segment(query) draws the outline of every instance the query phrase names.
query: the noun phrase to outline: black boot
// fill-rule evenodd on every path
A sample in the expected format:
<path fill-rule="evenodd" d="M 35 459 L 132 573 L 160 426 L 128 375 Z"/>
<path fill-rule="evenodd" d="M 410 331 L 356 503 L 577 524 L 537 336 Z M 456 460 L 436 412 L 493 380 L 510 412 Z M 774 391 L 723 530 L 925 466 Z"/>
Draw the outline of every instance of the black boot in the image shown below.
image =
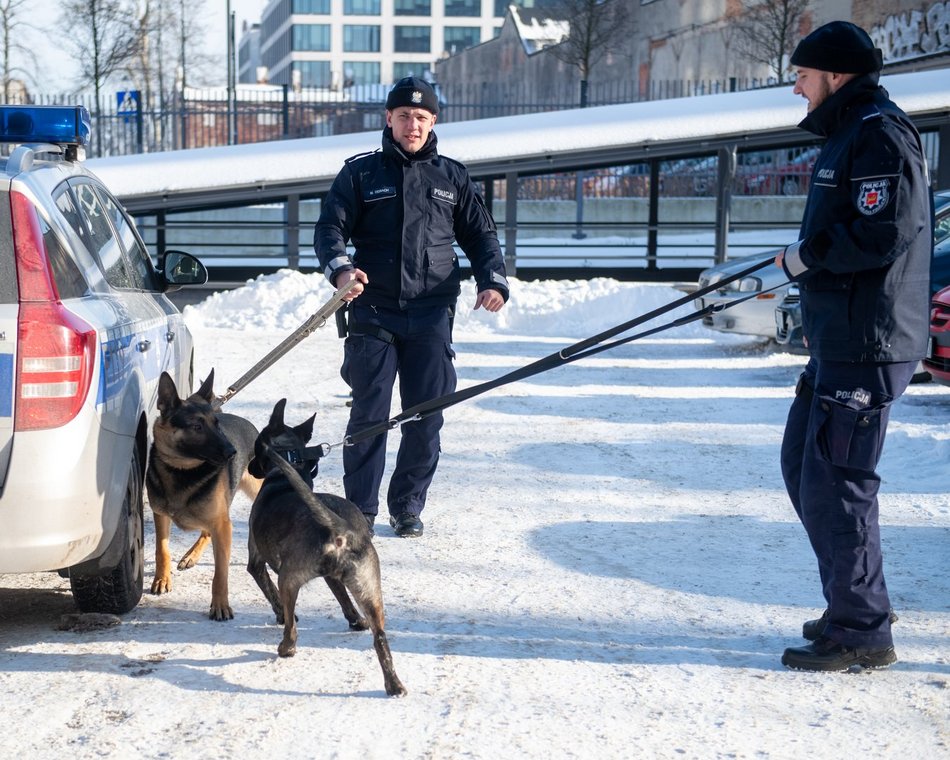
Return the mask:
<path fill-rule="evenodd" d="M 807 621 L 803 625 L 802 634 L 803 638 L 809 641 L 814 641 L 821 636 L 828 621 L 829 611 L 827 608 L 822 614 L 820 618 Z M 890 609 L 889 614 L 889 622 L 893 624 L 898 621 L 898 617 L 894 611 Z"/>
<path fill-rule="evenodd" d="M 390 523 L 393 528 L 396 535 L 400 537 L 420 537 L 423 533 L 423 523 L 419 517 L 408 512 L 404 512 L 390 517 Z"/>
<path fill-rule="evenodd" d="M 896 662 L 897 657 L 893 646 L 881 648 L 853 648 L 847 647 L 820 635 L 817 640 L 806 646 L 785 649 L 781 660 L 782 664 L 793 669 L 810 671 L 833 672 L 846 671 L 855 666 L 869 669 L 886 667 Z"/>

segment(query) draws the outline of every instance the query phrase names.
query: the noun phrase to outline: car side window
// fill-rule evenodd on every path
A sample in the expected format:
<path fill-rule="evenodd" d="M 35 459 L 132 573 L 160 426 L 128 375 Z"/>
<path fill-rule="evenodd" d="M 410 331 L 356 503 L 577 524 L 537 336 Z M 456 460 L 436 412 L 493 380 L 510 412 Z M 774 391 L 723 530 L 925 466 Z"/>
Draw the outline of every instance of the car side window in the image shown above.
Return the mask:
<path fill-rule="evenodd" d="M 67 185 L 64 183 L 59 189 L 54 197 L 55 204 L 63 217 L 89 250 L 93 249 L 86 226 Z"/>
<path fill-rule="evenodd" d="M 46 250 L 59 296 L 64 299 L 81 297 L 89 293 L 89 287 L 80 269 L 53 228 L 48 225 L 44 220 L 40 219 L 40 226 Z"/>
<path fill-rule="evenodd" d="M 102 187 L 98 187 L 97 191 L 119 237 L 127 256 L 127 262 L 133 286 L 142 289 L 153 290 L 157 289 L 155 272 L 148 253 L 144 246 L 141 242 L 125 212 L 117 201 L 106 191 Z"/>
<path fill-rule="evenodd" d="M 135 286 L 123 256 L 122 247 L 116 237 L 109 220 L 109 213 L 92 184 L 88 182 L 78 181 L 70 181 L 70 185 L 75 193 L 79 210 L 88 232 L 87 238 L 90 251 L 97 260 L 108 283 L 113 287 L 127 289 Z"/>

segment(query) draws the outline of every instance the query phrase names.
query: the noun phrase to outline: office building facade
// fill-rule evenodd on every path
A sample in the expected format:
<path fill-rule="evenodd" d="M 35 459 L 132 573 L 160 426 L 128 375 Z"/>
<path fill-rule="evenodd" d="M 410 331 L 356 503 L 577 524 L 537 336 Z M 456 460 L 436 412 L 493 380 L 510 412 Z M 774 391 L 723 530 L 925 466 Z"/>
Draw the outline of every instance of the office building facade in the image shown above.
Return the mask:
<path fill-rule="evenodd" d="M 492 39 L 501 27 L 509 4 L 508 0 L 271 0 L 264 9 L 260 24 L 260 65 L 267 83 L 338 89 L 355 85 L 389 84 L 407 75 L 427 76 L 436 60 Z M 248 69 L 241 69 L 241 81 L 261 81 L 261 75 Z M 523 0 L 515 5 L 532 7 L 540 0 Z"/>

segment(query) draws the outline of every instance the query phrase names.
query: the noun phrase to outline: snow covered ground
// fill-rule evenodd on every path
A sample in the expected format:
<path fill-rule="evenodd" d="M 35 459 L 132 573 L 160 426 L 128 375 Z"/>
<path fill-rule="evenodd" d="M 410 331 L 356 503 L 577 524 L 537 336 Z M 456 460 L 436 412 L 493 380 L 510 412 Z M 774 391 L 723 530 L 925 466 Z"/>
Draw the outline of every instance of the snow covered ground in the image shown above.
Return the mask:
<path fill-rule="evenodd" d="M 232 510 L 235 525 L 230 587 L 234 621 L 209 621 L 211 555 L 193 570 L 174 573 L 172 593 L 146 597 L 118 626 L 83 632 L 59 630 L 61 616 L 74 610 L 66 581 L 50 575 L 0 576 L 0 753 L 1 757 L 210 758 L 790 758 L 816 757 L 950 758 L 950 387 L 914 385 L 894 409 L 882 467 L 882 527 L 888 583 L 900 621 L 894 629 L 900 663 L 883 672 L 821 675 L 786 671 L 778 662 L 784 647 L 800 644 L 801 623 L 823 608 L 813 556 L 783 491 L 777 458 L 784 420 L 802 359 L 750 339 L 720 335 L 693 324 L 506 386 L 446 410 L 442 459 L 419 540 L 397 539 L 386 526 L 377 529 L 389 634 L 396 668 L 410 695 L 387 699 L 369 633 L 350 633 L 326 586 L 318 580 L 300 593 L 298 654 L 283 661 L 275 653 L 282 632 L 245 567 L 249 502 L 239 496 Z M 513 300 L 499 316 L 470 312 L 474 289 L 464 288 L 455 334 L 460 387 L 486 381 L 683 295 L 668 286 L 599 281 L 514 283 Z M 196 339 L 198 377 L 214 367 L 221 393 L 331 294 L 323 278 L 282 271 L 185 310 Z M 315 441 L 339 442 L 344 434 L 346 389 L 338 374 L 342 346 L 332 325 L 318 331 L 228 403 L 227 409 L 263 426 L 276 400 L 288 397 L 288 422 L 317 413 Z M 322 461 L 320 488 L 342 493 L 339 448 Z M 177 559 L 196 538 L 175 529 L 171 546 Z M 146 577 L 153 572 L 154 535 L 148 514 Z"/>

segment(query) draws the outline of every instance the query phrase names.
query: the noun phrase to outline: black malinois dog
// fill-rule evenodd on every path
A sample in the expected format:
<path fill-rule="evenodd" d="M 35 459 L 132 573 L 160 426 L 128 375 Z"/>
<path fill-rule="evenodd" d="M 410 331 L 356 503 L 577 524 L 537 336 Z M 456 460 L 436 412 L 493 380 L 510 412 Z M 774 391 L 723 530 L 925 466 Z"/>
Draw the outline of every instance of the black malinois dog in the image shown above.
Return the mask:
<path fill-rule="evenodd" d="M 285 398 L 275 405 L 269 421 L 256 440 L 249 472 L 265 480 L 251 508 L 249 520 L 248 569 L 270 603 L 278 623 L 284 625 L 284 635 L 277 652 L 282 658 L 295 655 L 297 636 L 295 608 L 300 588 L 314 578 L 322 576 L 340 605 L 351 630 L 372 629 L 375 649 L 384 675 L 386 693 L 391 696 L 403 696 L 406 692 L 395 671 L 386 634 L 378 556 L 372 543 L 367 521 L 356 505 L 342 497 L 325 493 L 312 493 L 317 456 L 308 457 L 306 445 L 313 433 L 314 416 L 293 429 L 284 423 Z M 271 580 L 268 566 L 277 574 L 278 587 Z M 365 616 L 361 615 L 351 599 L 350 593 Z"/>

